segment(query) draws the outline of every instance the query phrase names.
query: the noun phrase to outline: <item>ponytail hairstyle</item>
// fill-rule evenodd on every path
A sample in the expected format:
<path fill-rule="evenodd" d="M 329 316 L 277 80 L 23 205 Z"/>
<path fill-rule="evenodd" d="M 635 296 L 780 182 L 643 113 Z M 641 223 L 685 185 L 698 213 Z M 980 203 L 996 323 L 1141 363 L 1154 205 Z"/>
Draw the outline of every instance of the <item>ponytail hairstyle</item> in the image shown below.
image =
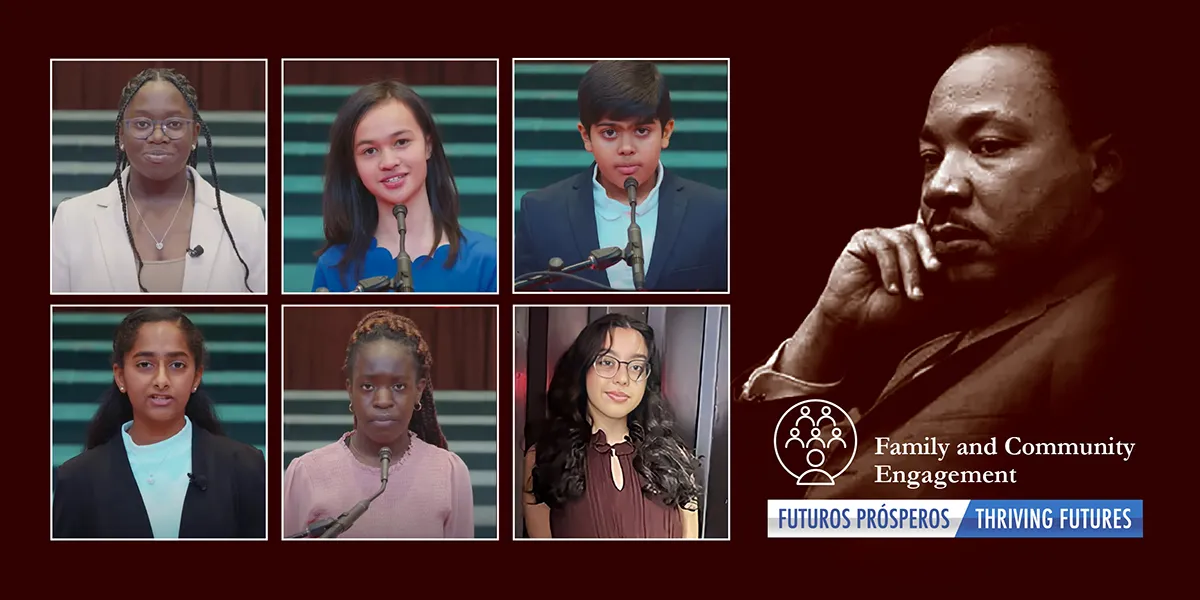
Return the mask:
<path fill-rule="evenodd" d="M 186 337 L 189 352 L 197 369 L 207 367 L 209 357 L 202 334 L 184 313 L 175 308 L 163 307 L 148 307 L 136 310 L 125 317 L 114 332 L 110 362 L 113 366 L 123 366 L 126 355 L 131 351 L 142 325 L 159 322 L 171 322 L 177 325 Z M 91 449 L 107 442 L 119 433 L 121 426 L 134 418 L 132 407 L 128 395 L 113 382 L 100 398 L 99 406 L 88 427 L 85 444 L 85 450 Z M 216 435 L 224 435 L 223 428 L 215 413 L 213 402 L 202 385 L 191 394 L 186 405 L 185 414 L 194 425 Z"/>

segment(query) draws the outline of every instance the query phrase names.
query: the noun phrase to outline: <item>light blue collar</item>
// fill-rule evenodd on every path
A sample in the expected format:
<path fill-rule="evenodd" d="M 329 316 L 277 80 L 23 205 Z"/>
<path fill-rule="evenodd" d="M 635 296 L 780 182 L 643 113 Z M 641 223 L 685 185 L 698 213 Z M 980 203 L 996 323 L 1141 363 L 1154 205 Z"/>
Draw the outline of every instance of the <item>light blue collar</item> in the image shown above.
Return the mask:
<path fill-rule="evenodd" d="M 173 449 L 177 447 L 190 444 L 192 437 L 192 424 L 189 418 L 185 415 L 185 423 L 183 428 L 175 435 L 156 443 L 145 445 L 139 445 L 134 442 L 128 432 L 133 423 L 132 419 L 121 426 L 121 433 L 127 452 L 137 453 L 158 452 L 168 449 Z"/>
<path fill-rule="evenodd" d="M 608 197 L 607 191 L 599 181 L 598 164 L 593 168 L 592 181 L 594 205 L 597 217 L 607 221 L 628 220 L 630 215 L 630 210 L 627 204 L 619 203 Z M 654 187 L 649 194 L 637 207 L 637 213 L 639 217 L 656 210 L 659 196 L 659 192 L 664 176 L 664 168 L 660 159 L 657 169 L 657 178 Z"/>

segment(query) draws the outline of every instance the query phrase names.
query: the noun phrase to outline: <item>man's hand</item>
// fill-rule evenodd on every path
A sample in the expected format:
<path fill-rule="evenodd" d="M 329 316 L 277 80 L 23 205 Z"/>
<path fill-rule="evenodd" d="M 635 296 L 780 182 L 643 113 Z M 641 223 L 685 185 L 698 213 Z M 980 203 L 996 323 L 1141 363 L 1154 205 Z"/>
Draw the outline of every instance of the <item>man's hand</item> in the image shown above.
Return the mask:
<path fill-rule="evenodd" d="M 919 222 L 892 229 L 863 229 L 853 236 L 835 263 L 825 289 L 817 303 L 816 310 L 823 318 L 856 331 L 868 330 L 894 321 L 926 296 L 922 282 L 929 280 L 926 272 L 935 272 L 942 267 L 934 253 L 932 240 L 924 225 Z"/>

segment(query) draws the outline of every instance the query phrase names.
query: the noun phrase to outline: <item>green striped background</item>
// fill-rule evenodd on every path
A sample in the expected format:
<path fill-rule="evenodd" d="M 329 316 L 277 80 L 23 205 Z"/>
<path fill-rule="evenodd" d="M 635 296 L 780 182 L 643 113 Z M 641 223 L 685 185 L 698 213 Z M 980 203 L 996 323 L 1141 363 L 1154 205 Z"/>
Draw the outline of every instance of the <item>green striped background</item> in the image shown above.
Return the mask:
<path fill-rule="evenodd" d="M 52 111 L 52 214 L 61 201 L 106 187 L 112 180 L 115 164 L 114 132 L 116 111 Z M 211 133 L 216 167 L 222 191 L 250 200 L 266 211 L 266 125 L 264 112 L 211 111 L 202 113 Z M 206 181 L 213 182 L 209 165 L 207 144 L 202 138 L 199 143 L 197 170 Z"/>
<path fill-rule="evenodd" d="M 489 391 L 467 391 L 439 390 L 434 394 L 440 424 L 450 449 L 461 457 L 469 469 L 474 493 L 475 538 L 496 538 L 497 500 L 497 393 Z M 353 427 L 352 415 L 348 412 L 348 400 L 345 390 L 289 390 L 284 392 L 284 467 L 300 455 L 338 440 L 341 435 Z"/>
<path fill-rule="evenodd" d="M 284 176 L 283 180 L 284 214 L 284 290 L 290 292 L 310 292 L 316 263 L 315 253 L 323 244 L 321 198 L 325 157 L 329 141 L 329 129 L 340 106 L 356 86 L 284 86 Z M 497 96 L 495 86 L 414 86 L 415 90 L 427 100 L 438 124 L 460 193 L 460 219 L 462 226 L 497 236 Z"/>
<path fill-rule="evenodd" d="M 592 155 L 584 150 L 577 128 L 579 119 L 577 97 L 579 82 L 589 65 L 576 63 L 538 62 L 520 62 L 514 64 L 514 167 L 514 211 L 519 211 L 520 201 L 523 195 L 569 177 L 587 168 L 593 160 Z M 676 129 L 669 148 L 662 153 L 663 165 L 684 177 L 705 183 L 726 190 L 728 165 L 728 64 L 687 64 L 663 62 L 656 64 L 670 87 Z"/>
<path fill-rule="evenodd" d="M 111 385 L 113 376 L 109 359 L 114 329 L 125 315 L 106 312 L 54 312 L 52 316 L 52 470 L 82 451 L 88 423 L 96 410 L 99 397 Z M 204 385 L 217 404 L 216 409 L 228 436 L 267 451 L 266 414 L 266 314 L 234 313 L 195 313 L 188 316 L 205 335 L 210 355 L 210 365 L 203 377 Z"/>

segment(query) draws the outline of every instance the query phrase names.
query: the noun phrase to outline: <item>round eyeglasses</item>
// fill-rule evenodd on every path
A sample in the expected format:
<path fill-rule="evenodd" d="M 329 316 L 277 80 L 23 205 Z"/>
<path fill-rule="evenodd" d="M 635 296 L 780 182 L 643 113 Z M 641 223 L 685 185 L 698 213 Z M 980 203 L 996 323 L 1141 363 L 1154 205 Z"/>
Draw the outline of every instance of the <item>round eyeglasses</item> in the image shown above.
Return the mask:
<path fill-rule="evenodd" d="M 642 382 L 648 375 L 650 370 L 648 362 L 642 359 L 636 359 L 629 361 L 621 361 L 609 356 L 599 356 L 594 362 L 594 368 L 597 374 L 606 379 L 614 377 L 617 373 L 621 365 L 625 365 L 628 374 L 631 380 L 635 382 Z"/>
<path fill-rule="evenodd" d="M 127 130 L 135 139 L 142 140 L 149 139 L 160 128 L 169 139 L 175 140 L 183 138 L 194 120 L 177 117 L 159 120 L 141 117 L 140 118 L 128 119 L 124 121 Z"/>

